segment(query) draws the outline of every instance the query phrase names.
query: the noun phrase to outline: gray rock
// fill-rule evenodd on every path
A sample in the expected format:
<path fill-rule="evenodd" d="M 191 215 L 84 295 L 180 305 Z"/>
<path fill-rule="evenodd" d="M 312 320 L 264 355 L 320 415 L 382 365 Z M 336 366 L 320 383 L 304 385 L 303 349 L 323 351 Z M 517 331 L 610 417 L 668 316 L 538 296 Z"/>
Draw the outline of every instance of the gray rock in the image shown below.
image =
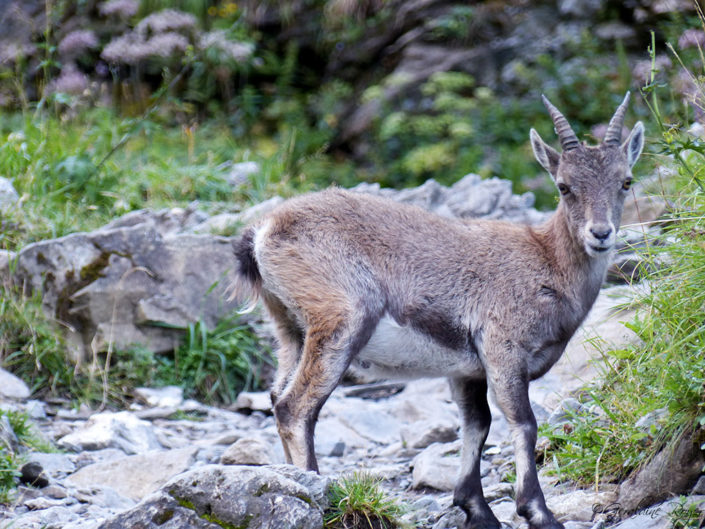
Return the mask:
<path fill-rule="evenodd" d="M 631 26 L 615 21 L 598 25 L 594 30 L 594 33 L 601 39 L 609 41 L 613 41 L 618 39 L 625 40 L 633 39 L 636 35 L 636 30 Z"/>
<path fill-rule="evenodd" d="M 140 527 L 144 529 L 175 529 L 184 527 L 210 529 L 218 529 L 225 526 L 246 527 L 253 529 L 269 527 L 294 527 L 302 529 L 319 529 L 322 525 L 322 509 L 326 506 L 324 494 L 321 499 L 311 492 L 311 487 L 319 491 L 325 489 L 325 479 L 313 473 L 297 472 L 285 474 L 281 467 L 214 466 L 208 465 L 185 473 L 176 477 L 132 509 L 115 517 L 101 525 L 101 529 L 122 529 L 126 527 Z"/>
<path fill-rule="evenodd" d="M 272 401 L 269 392 L 264 391 L 260 392 L 242 392 L 238 395 L 233 409 L 240 410 L 259 411 L 270 414 L 272 413 Z"/>
<path fill-rule="evenodd" d="M 260 164 L 254 161 L 248 161 L 244 162 L 236 163 L 232 165 L 228 174 L 226 177 L 228 184 L 234 187 L 239 187 L 247 184 L 251 176 L 261 172 L 261 168 Z"/>
<path fill-rule="evenodd" d="M 250 438 L 244 438 L 238 440 L 226 449 L 222 455 L 220 460 L 221 464 L 228 465 L 268 465 L 273 463 L 273 455 L 269 447 L 258 439 Z"/>
<path fill-rule="evenodd" d="M 432 527 L 432 529 L 454 529 L 464 527 L 466 519 L 465 513 L 458 507 L 454 506 L 448 510 L 448 512 L 444 513 Z"/>
<path fill-rule="evenodd" d="M 106 412 L 93 415 L 81 429 L 59 439 L 58 444 L 61 448 L 77 451 L 84 450 L 97 450 L 110 447 L 118 448 L 127 454 L 138 454 L 162 448 L 157 439 L 152 426 L 149 422 L 139 419 L 127 411 L 117 412 L 118 413 Z"/>
<path fill-rule="evenodd" d="M 84 467 L 68 477 L 65 481 L 69 485 L 75 487 L 90 487 L 94 486 L 109 487 L 122 496 L 138 501 L 155 491 L 174 476 L 191 468 L 197 451 L 196 447 L 185 448 L 165 451 L 154 451 L 126 457 L 111 461 L 95 463 Z"/>
<path fill-rule="evenodd" d="M 137 388 L 134 390 L 135 396 L 143 401 L 150 406 L 155 407 L 177 407 L 181 405 L 183 401 L 183 388 L 176 386 L 165 386 L 167 387 L 155 388 Z"/>
<path fill-rule="evenodd" d="M 28 455 L 28 461 L 38 463 L 51 478 L 58 478 L 75 471 L 76 466 L 71 460 L 70 455 L 59 453 L 41 453 L 33 452 Z"/>
<path fill-rule="evenodd" d="M 700 476 L 698 480 L 691 490 L 691 494 L 696 495 L 705 495 L 705 475 L 701 476 Z"/>
<path fill-rule="evenodd" d="M 52 499 L 44 497 L 39 497 L 25 502 L 23 504 L 31 510 L 39 510 L 48 509 L 52 507 L 66 505 L 65 501 L 61 499 Z"/>
<path fill-rule="evenodd" d="M 0 397 L 19 400 L 27 399 L 30 395 L 30 389 L 20 378 L 9 372 L 1 368 L 0 369 Z"/>
<path fill-rule="evenodd" d="M 91 486 L 76 489 L 72 491 L 72 496 L 76 498 L 80 503 L 85 503 L 112 510 L 123 510 L 134 506 L 135 501 L 127 497 L 120 494 L 111 487 L 102 485 L 91 485 Z"/>
<path fill-rule="evenodd" d="M 454 441 L 458 438 L 457 426 L 454 422 L 444 421 L 417 421 L 410 425 L 406 426 L 401 429 L 401 437 L 406 446 L 415 449 L 423 449 L 434 443 L 446 443 Z"/>
<path fill-rule="evenodd" d="M 239 213 L 220 213 L 209 218 L 192 229 L 192 232 L 196 234 L 213 234 L 226 235 L 238 231 L 244 224 Z"/>
<path fill-rule="evenodd" d="M 0 177 L 0 212 L 4 212 L 16 206 L 19 201 L 19 195 L 12 184 L 11 181 L 4 177 Z"/>
<path fill-rule="evenodd" d="M 340 421 L 338 413 L 334 416 L 330 416 L 328 411 L 326 411 L 326 416 L 321 418 L 316 424 L 315 437 L 315 446 L 316 454 L 320 456 L 331 456 L 341 442 L 346 448 L 361 448 L 369 446 L 370 441 L 359 434 Z"/>
<path fill-rule="evenodd" d="M 250 223 L 256 220 L 272 210 L 284 201 L 283 197 L 275 196 L 251 207 L 241 212 L 239 216 L 240 221 L 244 224 Z"/>
<path fill-rule="evenodd" d="M 47 418 L 46 408 L 46 404 L 44 402 L 37 400 L 28 400 L 24 406 L 24 410 L 31 419 L 36 420 L 42 420 Z"/>
<path fill-rule="evenodd" d="M 574 521 L 589 522 L 593 520 L 594 514 L 593 505 L 608 505 L 614 502 L 617 495 L 613 492 L 604 492 L 598 493 L 591 491 L 581 490 L 577 490 L 564 494 L 557 494 L 546 497 L 547 505 L 559 521 Z"/>
<path fill-rule="evenodd" d="M 548 424 L 552 426 L 557 426 L 569 421 L 572 415 L 581 412 L 584 408 L 582 404 L 575 398 L 570 397 L 563 400 L 547 419 Z"/>
<path fill-rule="evenodd" d="M 387 411 L 387 407 L 383 403 L 366 401 L 355 398 L 345 399 L 345 412 L 338 417 L 343 424 L 365 439 L 385 445 L 397 441 L 400 437 L 401 423 Z"/>
<path fill-rule="evenodd" d="M 664 407 L 652 411 L 646 414 L 635 423 L 635 427 L 645 432 L 650 432 L 653 427 L 658 429 L 667 420 L 670 415 L 668 409 Z"/>
<path fill-rule="evenodd" d="M 413 468 L 412 479 L 412 488 L 428 487 L 443 491 L 452 491 L 456 483 L 460 466 L 460 442 L 452 443 L 436 443 L 431 445 L 415 457 L 411 464 Z"/>
<path fill-rule="evenodd" d="M 620 484 L 618 501 L 623 509 L 633 510 L 645 505 L 652 504 L 674 495 L 688 492 L 700 475 L 705 461 L 705 452 L 699 449 L 701 443 L 692 437 L 692 433 L 686 432 L 676 443 L 672 449 L 668 447 L 662 450 L 635 474 Z"/>
<path fill-rule="evenodd" d="M 67 337 L 79 356 L 90 350 L 105 350 L 111 342 L 114 348 L 124 348 L 140 343 L 154 351 L 170 351 L 182 338 L 182 331 L 153 324 L 157 323 L 180 327 L 202 319 L 211 328 L 217 321 L 237 308 L 236 303 L 228 300 L 228 288 L 234 279 L 231 239 L 185 233 L 194 223 L 203 219 L 194 212 L 179 209 L 160 212 L 133 212 L 94 232 L 73 234 L 57 239 L 30 244 L 18 253 L 16 278 L 42 294 L 43 306 L 46 312 L 77 329 Z"/>
<path fill-rule="evenodd" d="M 15 452 L 19 446 L 19 441 L 11 425 L 7 415 L 2 415 L 0 418 L 0 446 L 1 446 L 11 452 Z"/>
<path fill-rule="evenodd" d="M 433 178 L 416 188 L 398 190 L 387 188 L 381 188 L 379 184 L 361 183 L 351 189 L 353 191 L 382 196 L 401 202 L 415 205 L 444 216 L 462 218 L 499 218 L 532 224 L 542 222 L 548 215 L 533 209 L 534 197 L 530 192 L 520 196 L 511 194 L 511 182 L 497 178 L 483 179 L 477 174 L 468 174 L 450 187 L 441 186 Z"/>
<path fill-rule="evenodd" d="M 514 495 L 514 486 L 509 483 L 499 483 L 489 487 L 484 488 L 484 494 L 485 498 L 488 502 L 492 502 L 504 498 L 512 498 Z"/>

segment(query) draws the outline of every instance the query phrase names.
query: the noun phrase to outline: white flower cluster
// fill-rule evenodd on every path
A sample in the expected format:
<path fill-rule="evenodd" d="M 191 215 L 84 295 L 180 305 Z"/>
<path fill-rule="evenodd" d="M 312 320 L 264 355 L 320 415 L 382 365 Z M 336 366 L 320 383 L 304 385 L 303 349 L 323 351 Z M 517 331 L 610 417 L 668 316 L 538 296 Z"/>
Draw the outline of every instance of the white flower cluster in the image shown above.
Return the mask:
<path fill-rule="evenodd" d="M 174 31 L 187 31 L 196 28 L 196 19 L 192 14 L 186 13 L 173 9 L 164 9 L 164 10 L 148 15 L 137 24 L 135 31 L 144 38 L 150 35 Z"/>
<path fill-rule="evenodd" d="M 115 63 L 136 64 L 150 57 L 170 57 L 185 51 L 189 44 L 189 38 L 177 31 L 190 31 L 196 26 L 196 18 L 190 14 L 171 9 L 166 9 L 150 15 L 146 17 L 137 24 L 135 30 L 116 37 L 106 45 L 102 52 L 101 57 L 108 62 Z"/>
<path fill-rule="evenodd" d="M 205 33 L 199 38 L 199 45 L 200 49 L 216 48 L 222 52 L 229 59 L 239 62 L 248 58 L 252 55 L 254 48 L 253 44 L 234 41 L 228 39 L 226 32 L 222 30 L 217 30 Z"/>

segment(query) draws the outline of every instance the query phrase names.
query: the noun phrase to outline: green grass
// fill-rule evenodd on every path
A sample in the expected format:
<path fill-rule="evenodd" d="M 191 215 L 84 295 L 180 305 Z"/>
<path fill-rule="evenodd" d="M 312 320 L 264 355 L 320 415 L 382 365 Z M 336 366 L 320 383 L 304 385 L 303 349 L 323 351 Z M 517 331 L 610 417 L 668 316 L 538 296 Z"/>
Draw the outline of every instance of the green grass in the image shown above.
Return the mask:
<path fill-rule="evenodd" d="M 398 519 L 404 512 L 404 508 L 394 500 L 386 496 L 381 488 L 379 479 L 367 473 L 359 472 L 345 477 L 341 477 L 330 486 L 329 493 L 330 506 L 324 516 L 324 526 L 328 529 L 339 528 L 372 529 L 385 528 L 390 529 L 401 526 Z"/>
<path fill-rule="evenodd" d="M 0 410 L 0 420 L 6 420 L 17 439 L 17 446 L 0 445 L 0 504 L 6 504 L 10 502 L 17 484 L 17 479 L 20 475 L 20 469 L 25 461 L 25 456 L 28 451 L 39 452 L 53 452 L 57 451 L 53 444 L 39 434 L 35 426 L 25 412 L 10 410 Z"/>
<path fill-rule="evenodd" d="M 696 440 L 703 437 L 705 426 L 705 328 L 702 321 L 705 310 L 705 192 L 702 179 L 705 172 L 705 142 L 688 134 L 676 125 L 664 125 L 658 148 L 670 158 L 663 158 L 663 164 L 672 166 L 677 174 L 660 184 L 672 210 L 664 221 L 661 235 L 640 251 L 647 264 L 645 281 L 648 287 L 639 300 L 636 319 L 627 325 L 639 338 L 636 343 L 617 350 L 604 350 L 601 361 L 602 376 L 582 394 L 587 411 L 574 414 L 569 425 L 557 431 L 544 425 L 541 432 L 552 440 L 552 447 L 547 453 L 550 468 L 562 478 L 585 484 L 620 481 L 643 465 L 661 450 L 674 446 L 682 436 L 694 434 Z M 663 408 L 669 413 L 666 420 L 646 431 L 636 427 L 636 422 L 648 413 Z M 649 102 L 659 123 L 664 123 L 655 94 L 647 92 Z"/>
<path fill-rule="evenodd" d="M 175 383 L 183 387 L 187 396 L 198 398 L 207 402 L 216 402 L 228 404 L 234 402 L 239 392 L 245 390 L 260 389 L 262 385 L 262 373 L 265 366 L 274 364 L 269 349 L 261 343 L 250 327 L 238 322 L 237 317 L 221 320 L 214 329 L 209 329 L 203 321 L 187 326 L 184 343 L 174 351 L 173 360 L 165 360 L 161 370 L 165 379 L 172 378 Z"/>

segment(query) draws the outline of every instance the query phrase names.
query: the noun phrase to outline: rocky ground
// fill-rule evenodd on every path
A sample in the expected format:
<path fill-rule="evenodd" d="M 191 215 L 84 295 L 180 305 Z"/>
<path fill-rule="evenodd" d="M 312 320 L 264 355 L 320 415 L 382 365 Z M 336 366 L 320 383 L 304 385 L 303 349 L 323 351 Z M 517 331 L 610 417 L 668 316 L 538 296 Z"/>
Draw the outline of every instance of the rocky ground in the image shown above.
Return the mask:
<path fill-rule="evenodd" d="M 180 388 L 140 389 L 139 398 L 127 411 L 97 412 L 87 409 L 71 409 L 49 402 L 27 400 L 28 392 L 6 374 L 9 381 L 1 385 L 16 397 L 3 405 L 28 411 L 44 436 L 56 442 L 59 452 L 29 454 L 26 480 L 37 479 L 34 486 L 21 486 L 16 500 L 1 513 L 2 527 L 74 529 L 133 527 L 216 527 L 216 518 L 235 524 L 249 514 L 250 527 L 320 527 L 326 479 L 362 469 L 382 478 L 384 489 L 410 506 L 404 520 L 418 526 L 438 529 L 462 526 L 463 514 L 452 506 L 452 489 L 459 464 L 458 415 L 446 382 L 442 379 L 339 387 L 322 410 L 316 434 L 322 478 L 286 467 L 266 393 L 242 394 L 234 409 L 218 408 L 183 399 Z M 581 335 L 573 339 L 565 356 L 546 377 L 532 384 L 532 399 L 537 418 L 559 426 L 565 417 L 564 408 L 574 405 L 569 393 L 592 375 L 593 346 L 582 343 L 587 335 L 596 334 L 617 344 L 631 338 L 619 322 L 629 318 L 629 314 L 612 309 L 631 295 L 632 288 L 615 287 L 604 290 Z M 521 526 L 512 498 L 513 452 L 505 422 L 493 406 L 493 424 L 483 455 L 482 475 L 485 494 L 497 517 L 511 527 Z M 594 513 L 618 501 L 616 487 L 604 487 L 599 490 L 579 490 L 541 472 L 549 507 L 571 529 L 591 528 L 600 517 Z M 668 511 L 678 506 L 674 500 L 627 518 L 619 527 L 669 527 Z M 693 493 L 705 495 L 702 478 Z M 203 499 L 212 493 L 219 501 Z M 695 495 L 690 499 L 704 501 L 705 497 Z M 208 513 L 210 521 L 195 515 Z"/>

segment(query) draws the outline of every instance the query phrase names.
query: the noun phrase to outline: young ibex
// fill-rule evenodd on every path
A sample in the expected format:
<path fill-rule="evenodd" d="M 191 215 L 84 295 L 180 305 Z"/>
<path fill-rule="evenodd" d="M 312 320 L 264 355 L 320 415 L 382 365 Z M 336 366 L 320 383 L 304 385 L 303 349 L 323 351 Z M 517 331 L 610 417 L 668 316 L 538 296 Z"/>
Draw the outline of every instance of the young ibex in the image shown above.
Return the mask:
<path fill-rule="evenodd" d="M 535 228 L 499 221 L 447 220 L 418 208 L 367 195 L 332 189 L 291 199 L 247 229 L 234 245 L 240 272 L 239 287 L 252 297 L 261 297 L 276 326 L 279 343 L 277 376 L 272 389 L 274 411 L 287 461 L 305 469 L 318 470 L 312 437 L 319 411 L 350 365 L 384 378 L 447 377 L 461 413 L 463 441 L 461 474 L 453 499 L 467 514 L 466 528 L 497 528 L 501 526 L 484 500 L 480 475 L 480 455 L 492 419 L 487 400 L 488 386 L 509 423 L 516 456 L 516 511 L 527 519 L 531 528 L 562 528 L 546 506 L 533 460 L 538 427 L 529 402 L 528 382 L 542 376 L 557 361 L 594 302 L 604 278 L 620 221 L 624 199 L 632 179 L 631 170 L 643 147 L 643 125 L 637 122 L 625 143 L 621 144 L 623 121 L 628 102 L 628 93 L 610 121 L 603 143 L 593 148 L 580 142 L 563 115 L 544 97 L 563 150 L 561 154 L 546 144 L 533 128 L 529 133 L 536 160 L 551 174 L 561 194 L 557 210 L 546 223 Z"/>

